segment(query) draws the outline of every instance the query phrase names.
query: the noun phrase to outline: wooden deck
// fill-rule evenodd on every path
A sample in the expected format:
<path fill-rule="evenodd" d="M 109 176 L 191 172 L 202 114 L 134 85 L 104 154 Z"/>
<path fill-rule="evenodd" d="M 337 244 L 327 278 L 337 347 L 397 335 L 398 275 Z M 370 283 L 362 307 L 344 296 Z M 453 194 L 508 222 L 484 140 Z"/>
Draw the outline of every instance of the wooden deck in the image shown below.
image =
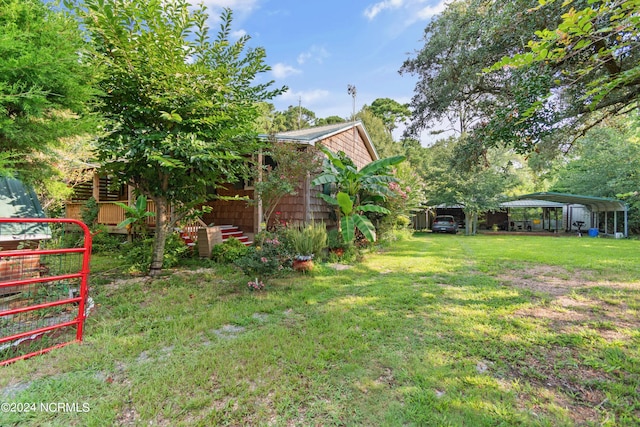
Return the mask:
<path fill-rule="evenodd" d="M 110 232 L 116 233 L 121 232 L 126 233 L 126 230 L 115 227 L 126 218 L 124 209 L 113 202 L 97 202 L 99 207 L 97 223 L 108 227 Z M 74 203 L 68 202 L 66 205 L 66 213 L 65 217 L 82 221 L 82 208 L 84 207 L 84 203 Z M 147 203 L 147 211 L 155 213 L 156 208 L 154 202 L 150 200 Z M 155 227 L 155 217 L 148 217 L 146 221 L 149 227 Z M 119 202 L 126 204 L 127 200 L 124 200 Z"/>

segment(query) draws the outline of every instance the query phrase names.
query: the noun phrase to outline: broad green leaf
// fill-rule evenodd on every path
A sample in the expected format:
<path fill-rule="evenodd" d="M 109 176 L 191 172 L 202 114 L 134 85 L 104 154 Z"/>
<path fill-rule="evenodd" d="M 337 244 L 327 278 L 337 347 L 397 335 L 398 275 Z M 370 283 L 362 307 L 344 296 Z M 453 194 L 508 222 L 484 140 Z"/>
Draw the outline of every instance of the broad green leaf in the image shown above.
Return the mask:
<path fill-rule="evenodd" d="M 333 183 L 337 182 L 337 177 L 333 174 L 322 174 L 314 179 L 311 183 L 313 186 L 326 184 L 329 183 Z"/>
<path fill-rule="evenodd" d="M 370 242 L 376 242 L 376 233 L 375 228 L 371 222 L 367 217 L 360 215 L 353 215 L 353 219 L 355 227 L 357 227 Z"/>
<path fill-rule="evenodd" d="M 119 228 L 125 228 L 136 221 L 136 219 L 132 218 L 128 218 L 124 220 L 115 227 Z"/>
<path fill-rule="evenodd" d="M 343 192 L 338 192 L 336 196 L 337 201 L 340 208 L 345 216 L 350 215 L 353 211 L 353 201 L 349 195 Z"/>
<path fill-rule="evenodd" d="M 373 174 L 389 166 L 395 165 L 400 163 L 407 159 L 405 156 L 400 155 L 398 156 L 389 157 L 377 160 L 366 165 L 359 171 L 359 175 L 364 176 Z"/>
<path fill-rule="evenodd" d="M 334 197 L 332 197 L 323 193 L 320 193 L 317 195 L 331 205 L 337 206 L 339 205 L 338 200 Z"/>
<path fill-rule="evenodd" d="M 356 208 L 360 211 L 365 212 L 372 212 L 379 213 L 388 214 L 391 212 L 386 208 L 381 206 L 370 204 L 366 205 L 360 205 Z"/>
<path fill-rule="evenodd" d="M 136 203 L 136 208 L 138 212 L 142 212 L 146 211 L 147 204 L 147 200 L 146 196 L 142 195 L 141 195 L 137 198 Z"/>
<path fill-rule="evenodd" d="M 343 216 L 340 220 L 341 228 L 341 232 L 344 242 L 352 242 L 355 237 L 355 225 L 354 220 L 352 216 Z"/>

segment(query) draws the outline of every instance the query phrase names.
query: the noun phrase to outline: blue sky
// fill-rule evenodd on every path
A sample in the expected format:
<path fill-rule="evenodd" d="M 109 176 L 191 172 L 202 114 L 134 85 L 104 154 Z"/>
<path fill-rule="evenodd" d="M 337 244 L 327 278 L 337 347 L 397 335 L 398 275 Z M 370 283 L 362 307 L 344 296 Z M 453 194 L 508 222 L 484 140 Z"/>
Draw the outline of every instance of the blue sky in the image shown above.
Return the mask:
<path fill-rule="evenodd" d="M 357 87 L 356 112 L 365 104 L 370 105 L 376 98 L 391 98 L 402 103 L 409 102 L 417 79 L 412 76 L 400 76 L 398 71 L 407 58 L 415 56 L 415 51 L 423 46 L 423 32 L 430 18 L 444 9 L 444 0 L 326 0 L 322 1 L 304 0 L 205 0 L 213 19 L 217 18 L 222 7 L 229 7 L 234 11 L 233 28 L 235 35 L 248 34 L 251 38 L 250 47 L 265 47 L 267 55 L 266 61 L 272 68 L 269 77 L 274 79 L 277 86 L 287 85 L 289 91 L 273 101 L 277 110 L 284 110 L 290 105 L 298 105 L 298 100 L 319 117 L 338 116 L 346 118 L 352 114 L 353 99 L 347 92 L 348 84 Z M 211 22 L 212 30 L 216 30 L 218 26 Z"/>

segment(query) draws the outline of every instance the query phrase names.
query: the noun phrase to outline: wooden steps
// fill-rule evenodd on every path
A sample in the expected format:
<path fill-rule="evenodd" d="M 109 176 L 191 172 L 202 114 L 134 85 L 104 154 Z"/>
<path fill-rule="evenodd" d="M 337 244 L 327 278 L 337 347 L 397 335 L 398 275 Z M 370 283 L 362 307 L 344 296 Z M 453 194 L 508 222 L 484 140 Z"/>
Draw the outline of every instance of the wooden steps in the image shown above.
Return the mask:
<path fill-rule="evenodd" d="M 231 225 L 222 225 L 220 226 L 222 237 L 223 242 L 232 237 L 237 239 L 241 242 L 247 246 L 251 245 L 253 242 L 249 240 L 248 236 L 244 235 L 244 234 L 238 227 Z"/>
<path fill-rule="evenodd" d="M 222 243 L 232 237 L 237 239 L 245 245 L 250 246 L 253 242 L 249 240 L 249 237 L 244 234 L 238 227 L 231 225 L 221 225 L 217 227 L 220 231 Z M 198 238 L 198 229 L 202 227 L 198 225 L 199 226 L 187 226 L 179 230 L 181 238 L 183 239 L 188 246 L 196 246 Z"/>

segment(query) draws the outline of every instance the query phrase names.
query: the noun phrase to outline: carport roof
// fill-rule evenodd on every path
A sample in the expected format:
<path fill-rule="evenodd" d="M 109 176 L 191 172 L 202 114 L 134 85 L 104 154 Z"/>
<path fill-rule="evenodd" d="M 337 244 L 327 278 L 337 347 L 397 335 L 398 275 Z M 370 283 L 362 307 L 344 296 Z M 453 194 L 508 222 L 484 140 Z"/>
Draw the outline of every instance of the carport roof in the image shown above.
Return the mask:
<path fill-rule="evenodd" d="M 565 204 L 561 203 L 543 200 L 529 199 L 519 199 L 515 200 L 501 203 L 500 206 L 502 208 L 555 208 L 561 208 L 565 206 Z"/>
<path fill-rule="evenodd" d="M 565 204 L 578 204 L 586 206 L 593 211 L 625 211 L 626 207 L 625 203 L 616 199 L 605 198 L 590 196 L 576 195 L 563 193 L 547 192 L 538 192 L 519 196 L 517 200 L 529 199 L 542 200 Z"/>

